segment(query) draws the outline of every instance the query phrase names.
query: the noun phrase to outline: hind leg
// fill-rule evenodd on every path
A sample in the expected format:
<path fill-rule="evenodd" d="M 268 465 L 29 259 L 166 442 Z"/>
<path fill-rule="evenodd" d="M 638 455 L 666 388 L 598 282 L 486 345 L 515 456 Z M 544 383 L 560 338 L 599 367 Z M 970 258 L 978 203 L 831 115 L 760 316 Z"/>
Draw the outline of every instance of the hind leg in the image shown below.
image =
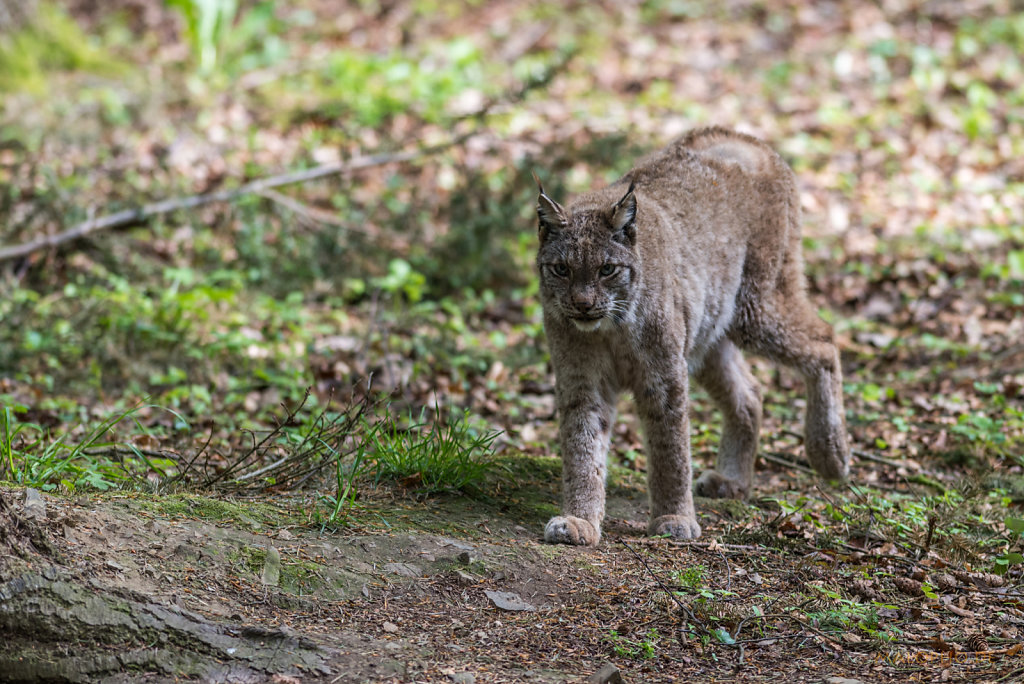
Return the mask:
<path fill-rule="evenodd" d="M 798 370 L 804 377 L 808 393 L 805 426 L 805 449 L 807 457 L 816 472 L 825 479 L 843 479 L 848 475 L 850 454 L 846 431 L 842 395 L 842 379 L 839 352 L 834 342 L 832 327 L 819 318 L 803 292 L 785 292 L 779 291 L 757 308 L 752 320 L 747 320 L 739 332 L 743 347 Z"/>
<path fill-rule="evenodd" d="M 695 374 L 697 381 L 704 387 L 723 414 L 723 427 L 715 469 L 704 471 L 695 483 L 695 494 L 706 497 L 742 499 L 749 495 L 753 477 L 754 464 L 761 422 L 762 406 L 760 391 L 739 349 L 729 340 L 723 339 L 717 347 L 708 352 L 701 367 Z"/>

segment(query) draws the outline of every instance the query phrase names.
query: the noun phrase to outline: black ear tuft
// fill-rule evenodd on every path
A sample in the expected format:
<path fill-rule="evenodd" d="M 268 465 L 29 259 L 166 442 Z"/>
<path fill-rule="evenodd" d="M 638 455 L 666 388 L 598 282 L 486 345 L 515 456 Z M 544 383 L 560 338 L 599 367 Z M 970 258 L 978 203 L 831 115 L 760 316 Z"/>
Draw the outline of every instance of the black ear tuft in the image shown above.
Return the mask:
<path fill-rule="evenodd" d="M 631 246 L 635 245 L 636 239 L 636 223 L 637 203 L 634 191 L 636 182 L 631 182 L 626 194 L 613 206 L 612 221 L 613 230 L 617 233 L 622 233 L 627 243 Z"/>
<path fill-rule="evenodd" d="M 534 172 L 533 176 L 538 186 L 539 193 L 537 209 L 539 224 L 539 235 L 542 242 L 546 240 L 552 232 L 557 232 L 568 226 L 568 218 L 567 213 L 563 207 L 546 195 L 539 179 Z"/>

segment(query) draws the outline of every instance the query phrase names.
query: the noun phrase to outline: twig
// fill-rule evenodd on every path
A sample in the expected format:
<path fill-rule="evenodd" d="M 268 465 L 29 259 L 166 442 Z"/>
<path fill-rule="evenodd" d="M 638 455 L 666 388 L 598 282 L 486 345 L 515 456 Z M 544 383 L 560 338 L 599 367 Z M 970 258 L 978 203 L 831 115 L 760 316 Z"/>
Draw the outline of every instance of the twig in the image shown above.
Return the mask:
<path fill-rule="evenodd" d="M 718 550 L 723 549 L 728 551 L 741 552 L 748 552 L 752 551 L 759 552 L 765 551 L 767 547 L 748 545 L 725 544 L 717 542 L 685 541 L 678 540 L 669 540 L 669 546 L 676 548 L 699 548 L 713 550 Z"/>
<path fill-rule="evenodd" d="M 852 454 L 860 458 L 889 466 L 895 468 L 906 467 L 907 464 L 882 457 L 863 450 L 851 449 Z M 787 429 L 782 429 L 779 433 L 794 437 L 805 442 L 805 436 L 799 432 Z"/>
<path fill-rule="evenodd" d="M 117 445 L 110 445 L 98 447 L 87 447 L 81 452 L 91 456 L 104 455 L 133 456 L 146 456 L 156 458 L 178 458 L 179 454 L 166 450 L 154 450 L 131 446 Z"/>
<path fill-rule="evenodd" d="M 864 451 L 856 449 L 851 449 L 851 453 L 859 458 L 878 463 L 894 468 L 905 468 L 907 464 L 889 459 Z"/>
<path fill-rule="evenodd" d="M 202 448 L 197 451 L 182 468 L 179 461 L 179 472 L 166 480 L 165 485 L 171 485 L 180 481 L 191 471 L 194 464 L 207 450 L 213 438 L 214 430 L 211 426 L 210 432 Z M 207 456 L 207 463 L 210 461 Z"/>
<path fill-rule="evenodd" d="M 239 476 L 233 479 L 233 483 L 239 483 L 256 477 L 285 463 L 291 456 L 285 456 L 275 462 L 251 472 Z"/>
<path fill-rule="evenodd" d="M 809 474 L 813 475 L 814 471 L 810 468 L 784 458 L 773 452 L 761 452 L 761 457 L 771 462 Z"/>
<path fill-rule="evenodd" d="M 757 620 L 780 619 L 785 619 L 793 621 L 803 629 L 814 634 L 827 643 L 833 643 L 836 641 L 823 631 L 806 623 L 795 616 L 785 613 L 780 613 L 776 614 L 770 614 L 750 616 L 743 618 L 737 626 L 734 634 L 729 635 L 734 638 L 738 635 L 745 624 L 749 621 Z M 795 638 L 801 636 L 809 636 L 805 633 L 772 636 L 765 636 L 757 638 L 746 639 L 741 641 L 737 640 L 735 644 L 755 642 L 779 638 Z"/>
<path fill-rule="evenodd" d="M 310 206 L 295 199 L 271 189 L 257 193 L 262 197 L 281 205 L 290 211 L 313 222 L 339 226 L 354 232 L 367 232 L 365 228 L 348 223 L 335 213 Z"/>
<path fill-rule="evenodd" d="M 686 605 L 681 602 L 674 592 L 667 587 L 656 573 L 655 574 L 644 558 L 623 539 L 619 538 L 619 542 L 636 557 L 647 572 L 657 583 L 664 592 L 672 599 L 682 612 L 688 616 L 693 623 L 700 626 L 704 631 L 708 631 L 706 626 L 699 620 L 695 616 Z M 684 630 L 696 636 L 700 636 L 691 630 Z"/>
<path fill-rule="evenodd" d="M 996 682 L 1000 682 L 1008 680 L 1012 677 L 1015 677 L 1024 674 L 1024 668 L 1017 668 L 1019 669 L 1012 670 L 1008 673 L 998 679 L 992 681 Z"/>
<path fill-rule="evenodd" d="M 192 209 L 213 203 L 228 202 L 248 194 L 258 194 L 280 186 L 306 182 L 330 176 L 383 165 L 408 161 L 439 152 L 459 144 L 476 132 L 469 132 L 434 146 L 411 151 L 364 156 L 345 161 L 324 164 L 308 169 L 271 176 L 247 183 L 235 189 L 171 199 L 148 204 L 138 208 L 124 210 L 98 218 L 86 220 L 65 231 L 15 246 L 0 248 L 0 263 L 23 257 L 45 248 L 51 248 L 104 230 L 139 225 L 154 216 L 185 209 Z"/>

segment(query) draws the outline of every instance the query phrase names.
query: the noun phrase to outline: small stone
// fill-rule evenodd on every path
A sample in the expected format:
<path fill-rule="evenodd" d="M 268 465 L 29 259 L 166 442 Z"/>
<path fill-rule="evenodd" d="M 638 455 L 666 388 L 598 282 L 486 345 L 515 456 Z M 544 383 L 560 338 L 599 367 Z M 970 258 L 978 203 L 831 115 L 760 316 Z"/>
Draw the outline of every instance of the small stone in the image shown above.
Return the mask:
<path fill-rule="evenodd" d="M 841 677 L 835 676 L 837 677 L 830 677 L 825 679 L 825 684 L 864 684 L 861 680 Z"/>
<path fill-rule="evenodd" d="M 474 549 L 472 545 L 462 541 L 450 538 L 442 537 L 438 539 L 438 543 L 442 545 L 451 546 L 463 550 L 470 551 Z"/>
<path fill-rule="evenodd" d="M 588 684 L 623 684 L 623 680 L 620 672 L 614 664 L 610 663 L 605 663 L 599 670 L 588 678 Z"/>
<path fill-rule="evenodd" d="M 406 577 L 414 578 L 423 576 L 422 570 L 416 565 L 409 563 L 389 563 L 384 565 L 384 570 L 391 573 Z"/>
<path fill-rule="evenodd" d="M 288 541 L 296 539 L 287 529 L 282 529 L 277 533 L 277 538 L 283 541 Z"/>
<path fill-rule="evenodd" d="M 24 508 L 26 516 L 30 519 L 40 522 L 45 521 L 47 514 L 45 501 L 43 500 L 41 492 L 33 488 L 26 488 Z"/>
<path fill-rule="evenodd" d="M 456 672 L 448 675 L 450 680 L 456 684 L 475 684 L 476 679 L 474 674 L 467 672 Z"/>
<path fill-rule="evenodd" d="M 382 624 L 383 631 L 393 634 L 399 632 L 399 627 L 393 623 L 386 621 Z"/>
<path fill-rule="evenodd" d="M 281 562 L 281 557 L 279 551 L 273 546 L 268 546 L 261 575 L 261 583 L 267 586 L 278 586 L 280 580 Z"/>
<path fill-rule="evenodd" d="M 471 585 L 477 583 L 478 579 L 471 575 L 461 570 L 455 570 L 454 576 L 460 584 L 467 585 Z"/>
<path fill-rule="evenodd" d="M 499 609 L 510 611 L 535 611 L 536 609 L 533 605 L 527 602 L 515 593 L 499 591 L 485 590 L 486 595 Z"/>

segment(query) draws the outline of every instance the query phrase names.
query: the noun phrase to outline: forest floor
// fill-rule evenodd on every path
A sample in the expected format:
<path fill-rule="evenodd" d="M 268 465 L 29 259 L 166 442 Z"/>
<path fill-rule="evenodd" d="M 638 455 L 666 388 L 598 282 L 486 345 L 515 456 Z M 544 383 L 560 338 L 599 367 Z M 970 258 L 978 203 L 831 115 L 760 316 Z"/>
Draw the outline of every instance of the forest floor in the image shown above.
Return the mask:
<path fill-rule="evenodd" d="M 1000 639 L 1017 621 L 991 618 L 1019 600 L 998 576 L 960 571 L 932 556 L 919 561 L 888 546 L 871 551 L 823 539 L 788 522 L 769 507 L 700 501 L 704 537 L 697 543 L 645 538 L 641 531 L 646 507 L 641 481 L 626 472 L 610 488 L 606 538 L 596 550 L 546 545 L 539 538 L 549 507 L 526 502 L 554 500 L 554 463 L 541 463 L 534 482 L 522 478 L 514 496 L 500 502 L 447 498 L 420 503 L 402 499 L 369 501 L 350 528 L 326 530 L 307 524 L 301 503 L 277 496 L 244 501 L 186 495 L 155 498 L 144 495 L 46 498 L 45 533 L 52 539 L 53 556 L 6 563 L 6 576 L 35 577 L 54 562 L 59 576 L 117 601 L 127 618 L 142 624 L 141 614 L 165 611 L 191 623 L 218 626 L 240 638 L 196 649 L 187 628 L 172 622 L 148 643 L 110 642 L 105 621 L 92 617 L 92 606 L 74 614 L 122 665 L 119 677 L 96 664 L 95 647 L 64 640 L 55 652 L 53 643 L 14 632 L 0 649 L 13 682 L 30 673 L 48 673 L 50 680 L 164 682 L 198 677 L 204 681 L 347 682 L 586 682 L 610 662 L 626 682 L 723 681 L 863 682 L 912 681 L 1015 681 L 1022 673 L 1018 639 Z M 178 648 L 203 654 L 187 665 L 166 662 L 160 651 Z M 897 635 L 880 650 L 866 628 L 872 621 Z M 938 593 L 926 598 L 914 577 L 930 581 Z M 996 642 L 977 646 L 977 634 Z M 23 671 L 13 663 L 34 663 Z"/>
<path fill-rule="evenodd" d="M 43 2 L 47 29 L 0 39 L 0 643 L 0 675 L 19 681 L 583 682 L 610 662 L 626 681 L 1018 681 L 1023 679 L 1024 321 L 1024 16 L 1005 2 L 592 2 L 557 5 L 526 0 L 244 3 L 219 35 L 157 0 Z M 703 124 L 736 127 L 770 141 L 794 168 L 800 185 L 808 288 L 842 349 L 847 424 L 855 453 L 849 484 L 833 489 L 811 477 L 802 449 L 804 391 L 799 377 L 752 359 L 766 401 L 757 476 L 750 502 L 698 501 L 702 539 L 690 542 L 646 538 L 645 454 L 631 402 L 623 398 L 613 434 L 606 536 L 595 550 L 543 545 L 542 524 L 558 510 L 557 419 L 534 273 L 536 172 L 557 200 L 614 180 L 641 154 Z M 696 388 L 691 419 L 695 470 L 711 467 L 721 420 Z M 89 221 L 143 207 L 102 229 Z"/>

